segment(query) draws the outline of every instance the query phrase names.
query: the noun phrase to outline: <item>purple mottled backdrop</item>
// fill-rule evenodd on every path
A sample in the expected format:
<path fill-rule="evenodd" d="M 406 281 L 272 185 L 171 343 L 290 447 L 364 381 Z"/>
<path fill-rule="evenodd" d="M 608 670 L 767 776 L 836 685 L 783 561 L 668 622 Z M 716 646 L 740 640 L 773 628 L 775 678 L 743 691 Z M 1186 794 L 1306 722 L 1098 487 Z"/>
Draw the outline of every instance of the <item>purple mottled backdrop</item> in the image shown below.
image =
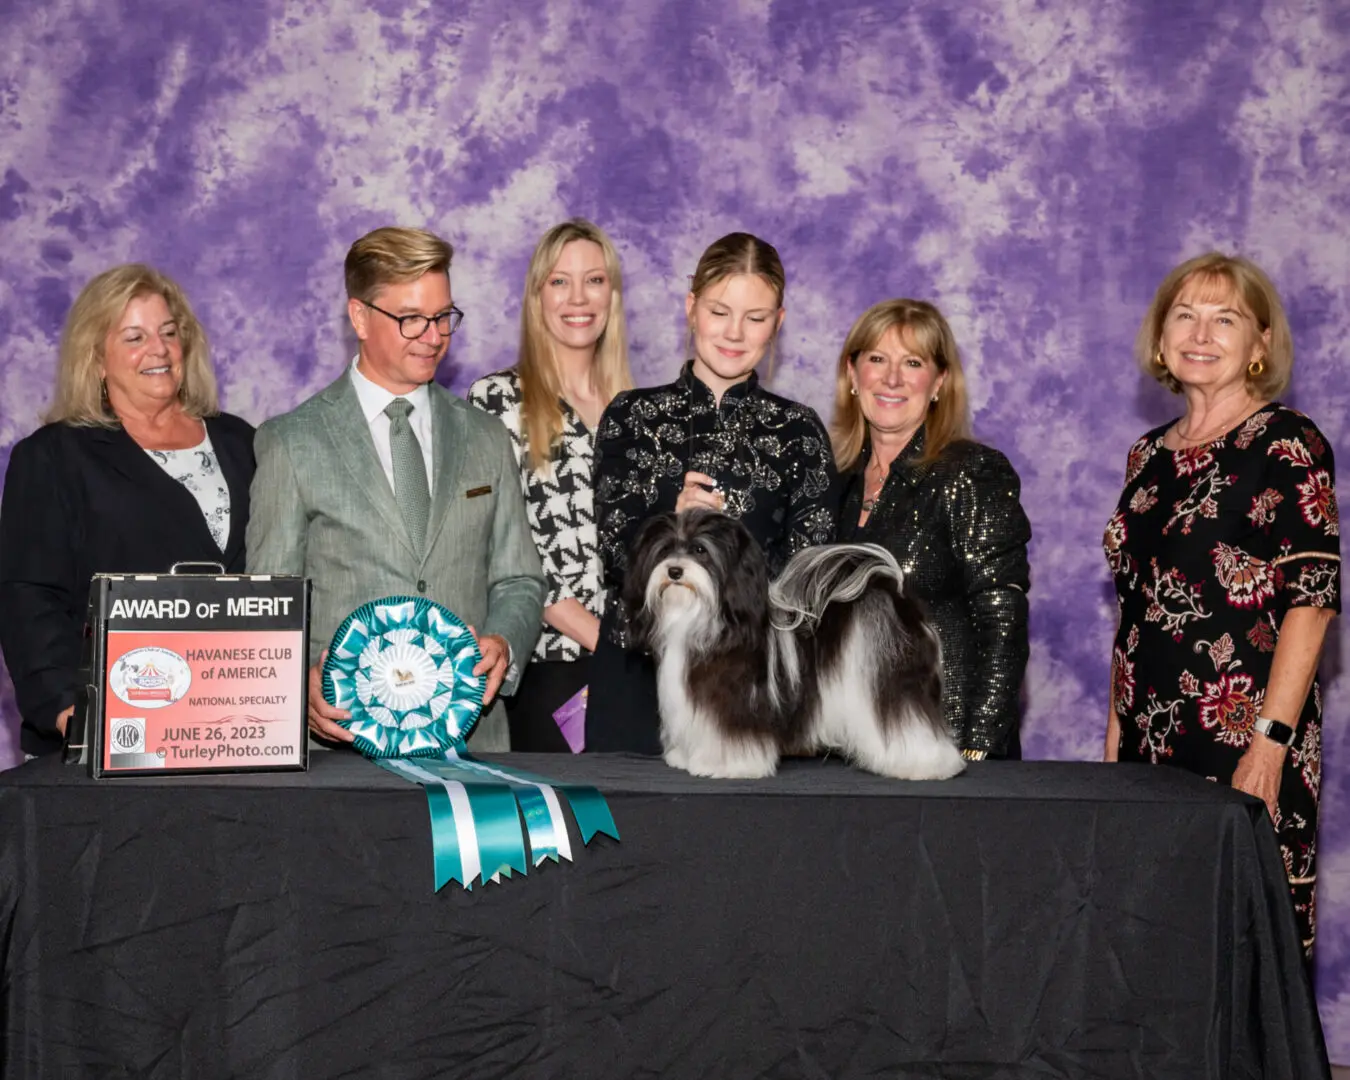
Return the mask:
<path fill-rule="evenodd" d="M 1272 272 L 1290 308 L 1299 356 L 1290 401 L 1314 415 L 1350 471 L 1350 309 L 1350 7 L 1341 0 L 1038 0 L 860 3 L 855 0 L 549 0 L 402 3 L 390 0 L 235 0 L 222 4 L 144 0 L 0 0 L 0 458 L 33 427 L 49 393 L 59 327 L 80 284 L 110 264 L 134 259 L 154 262 L 183 281 L 210 334 L 227 408 L 255 422 L 289 408 L 333 379 L 347 357 L 340 264 L 347 245 L 369 227 L 392 222 L 431 226 L 457 244 L 453 292 L 468 316 L 441 377 L 455 389 L 512 359 L 521 279 L 535 238 L 554 221 L 579 213 L 605 226 L 624 256 L 635 371 L 641 384 L 669 379 L 680 361 L 682 296 L 701 247 L 727 230 L 750 229 L 778 245 L 789 272 L 788 319 L 776 387 L 827 411 L 832 360 L 851 318 L 879 298 L 931 297 L 949 314 L 968 358 L 978 436 L 1006 451 L 1021 473 L 1033 528 L 1032 657 L 1026 693 L 1025 741 L 1030 757 L 1088 758 L 1100 755 L 1114 610 L 1100 544 L 1132 439 L 1176 410 L 1176 401 L 1138 375 L 1129 355 L 1134 329 L 1158 279 L 1174 263 L 1211 246 L 1248 253 Z M 1333 1060 L 1350 1061 L 1350 770 L 1348 632 L 1329 646 L 1318 987 Z M 2 681 L 0 759 L 14 760 L 12 688 Z"/>

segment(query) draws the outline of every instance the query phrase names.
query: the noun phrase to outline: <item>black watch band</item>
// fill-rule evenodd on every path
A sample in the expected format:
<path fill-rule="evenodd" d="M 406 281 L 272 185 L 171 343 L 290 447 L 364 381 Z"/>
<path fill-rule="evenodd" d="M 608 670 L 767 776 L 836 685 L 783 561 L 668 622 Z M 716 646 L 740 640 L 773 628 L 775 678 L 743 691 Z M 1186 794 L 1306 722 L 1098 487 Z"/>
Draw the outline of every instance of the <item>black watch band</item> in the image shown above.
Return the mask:
<path fill-rule="evenodd" d="M 1289 725 L 1277 720 L 1262 717 L 1258 717 L 1254 725 L 1254 730 L 1280 745 L 1287 747 L 1292 744 L 1295 736 L 1295 729 Z"/>

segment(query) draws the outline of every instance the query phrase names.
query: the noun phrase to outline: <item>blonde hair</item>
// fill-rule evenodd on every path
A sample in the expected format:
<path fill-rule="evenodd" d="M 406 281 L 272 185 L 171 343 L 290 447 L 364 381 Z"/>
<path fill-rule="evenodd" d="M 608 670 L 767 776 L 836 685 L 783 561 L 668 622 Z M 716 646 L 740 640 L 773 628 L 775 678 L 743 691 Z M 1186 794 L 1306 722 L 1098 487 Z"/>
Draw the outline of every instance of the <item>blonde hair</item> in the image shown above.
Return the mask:
<path fill-rule="evenodd" d="M 106 341 L 132 300 L 157 295 L 163 298 L 177 326 L 183 358 L 183 374 L 178 397 L 185 414 L 197 419 L 219 413 L 217 384 L 209 359 L 207 339 L 180 286 L 168 276 L 144 264 L 118 265 L 96 276 L 85 285 L 69 311 L 61 338 L 54 398 L 44 417 L 47 422 L 61 422 L 77 426 L 117 427 L 122 423 L 108 402 L 99 368 L 105 360 Z"/>
<path fill-rule="evenodd" d="M 851 374 L 861 354 L 875 347 L 889 330 L 896 329 L 907 347 L 946 375 L 936 402 L 930 404 L 926 420 L 923 462 L 932 463 L 950 444 L 970 437 L 968 393 L 959 351 L 949 324 L 933 304 L 923 301 L 901 298 L 880 302 L 863 313 L 849 330 L 837 363 L 835 405 L 830 433 L 837 467 L 843 472 L 857 463 L 867 438 L 867 423 L 858 397 L 852 392 Z"/>
<path fill-rule="evenodd" d="M 617 251 L 607 235 L 598 227 L 584 219 L 572 219 L 548 230 L 536 246 L 527 271 L 521 313 L 521 333 L 516 370 L 521 389 L 521 428 L 526 440 L 530 469 L 545 469 L 555 457 L 564 426 L 562 405 L 563 387 L 553 348 L 553 340 L 544 323 L 541 291 L 567 244 L 585 240 L 600 246 L 611 289 L 609 311 L 605 328 L 597 342 L 594 365 L 596 386 L 606 406 L 618 392 L 634 386 L 628 361 L 621 267 Z"/>
<path fill-rule="evenodd" d="M 453 256 L 453 248 L 448 242 L 423 229 L 403 227 L 381 227 L 359 238 L 349 249 L 344 265 L 347 297 L 366 303 L 374 303 L 383 287 L 414 281 L 431 272 L 448 273 Z"/>
<path fill-rule="evenodd" d="M 1288 387 L 1292 373 L 1294 353 L 1291 331 L 1277 290 L 1267 275 L 1254 263 L 1246 258 L 1210 252 L 1186 261 L 1173 269 L 1161 283 L 1145 315 L 1136 338 L 1135 349 L 1137 360 L 1143 370 L 1174 393 L 1181 392 L 1181 384 L 1166 368 L 1157 363 L 1165 319 L 1183 290 L 1192 281 L 1208 290 L 1219 287 L 1226 299 L 1231 296 L 1254 320 L 1262 333 L 1269 330 L 1271 339 L 1264 346 L 1263 371 L 1246 379 L 1251 392 L 1263 400 L 1274 400 Z"/>
<path fill-rule="evenodd" d="M 751 234 L 736 232 L 724 236 L 713 242 L 702 254 L 691 279 L 690 290 L 696 300 L 702 297 L 706 290 L 721 281 L 738 274 L 749 274 L 759 276 L 774 290 L 776 308 L 782 309 L 785 293 L 786 277 L 779 253 L 771 244 Z M 776 352 L 777 332 L 775 328 L 769 351 L 769 373 L 771 377 Z M 692 353 L 693 319 L 691 314 L 688 325 L 685 351 L 687 355 Z"/>

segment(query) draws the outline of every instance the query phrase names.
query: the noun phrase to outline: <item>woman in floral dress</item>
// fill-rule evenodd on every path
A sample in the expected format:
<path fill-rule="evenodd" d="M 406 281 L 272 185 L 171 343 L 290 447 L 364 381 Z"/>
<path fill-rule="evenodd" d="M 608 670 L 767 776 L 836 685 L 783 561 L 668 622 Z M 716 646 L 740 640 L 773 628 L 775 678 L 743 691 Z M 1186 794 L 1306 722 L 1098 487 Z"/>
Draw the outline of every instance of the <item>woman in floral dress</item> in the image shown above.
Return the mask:
<path fill-rule="evenodd" d="M 1245 259 L 1209 253 L 1180 265 L 1163 281 L 1141 328 L 1136 348 L 1147 371 L 1186 401 L 1185 415 L 1144 435 L 1129 452 L 1123 493 L 1103 540 L 1116 587 L 1121 616 L 1113 652 L 1106 759 L 1176 765 L 1263 799 L 1275 824 L 1305 948 L 1310 955 L 1315 931 L 1314 882 L 1321 734 L 1321 697 L 1315 674 L 1327 627 L 1339 608 L 1339 539 L 1332 450 L 1312 420 L 1274 400 L 1288 385 L 1294 357 L 1289 329 L 1277 292 L 1263 271 Z"/>

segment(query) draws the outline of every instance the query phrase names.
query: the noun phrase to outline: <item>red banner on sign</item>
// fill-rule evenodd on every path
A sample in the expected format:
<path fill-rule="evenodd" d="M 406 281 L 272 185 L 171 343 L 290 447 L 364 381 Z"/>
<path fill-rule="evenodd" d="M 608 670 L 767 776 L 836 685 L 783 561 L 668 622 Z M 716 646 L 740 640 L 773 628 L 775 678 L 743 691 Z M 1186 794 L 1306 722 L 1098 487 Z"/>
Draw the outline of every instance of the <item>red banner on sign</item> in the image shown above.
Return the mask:
<path fill-rule="evenodd" d="M 304 734 L 303 697 L 305 646 L 304 631 L 108 631 L 104 696 L 106 725 L 102 767 L 111 772 L 152 768 L 209 770 L 302 764 Z"/>

